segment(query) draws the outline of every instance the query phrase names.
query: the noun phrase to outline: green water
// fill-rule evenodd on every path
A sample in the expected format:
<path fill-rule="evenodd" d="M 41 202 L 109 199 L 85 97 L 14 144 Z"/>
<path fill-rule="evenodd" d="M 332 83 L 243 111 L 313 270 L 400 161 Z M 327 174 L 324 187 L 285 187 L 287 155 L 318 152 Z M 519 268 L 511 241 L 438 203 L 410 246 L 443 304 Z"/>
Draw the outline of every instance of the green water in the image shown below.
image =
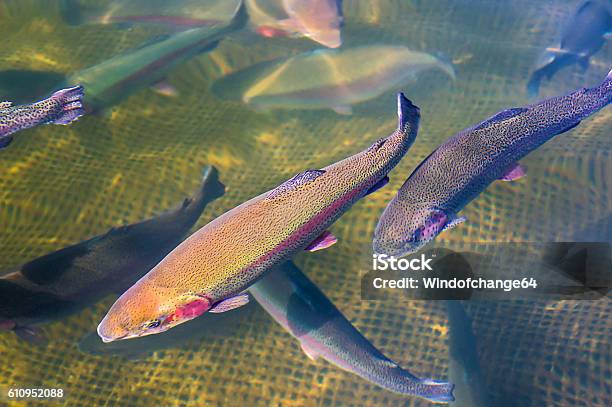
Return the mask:
<path fill-rule="evenodd" d="M 0 153 L 0 269 L 8 270 L 37 257 L 101 233 L 114 226 L 139 221 L 175 205 L 196 188 L 204 165 L 215 164 L 228 192 L 204 211 L 198 226 L 305 169 L 318 168 L 360 151 L 395 128 L 394 91 L 354 107 L 353 116 L 340 116 L 328 110 L 257 112 L 237 101 L 222 101 L 209 90 L 216 78 L 266 59 L 291 55 L 318 47 L 307 39 L 262 38 L 244 30 L 225 39 L 215 51 L 194 58 L 171 72 L 168 80 L 178 89 L 179 97 L 164 97 L 144 88 L 109 110 L 85 117 L 68 127 L 44 126 L 18 134 L 10 148 Z M 380 43 L 402 45 L 424 52 L 444 52 L 454 63 L 458 78 L 451 83 L 442 73 L 425 73 L 418 82 L 402 89 L 421 109 L 422 117 L 418 140 L 391 175 L 390 185 L 360 202 L 330 228 L 340 242 L 328 251 L 299 255 L 295 261 L 363 333 L 388 356 L 420 377 L 446 378 L 448 362 L 446 315 L 441 303 L 390 298 L 386 301 L 361 301 L 359 276 L 369 269 L 372 234 L 380 213 L 413 168 L 446 138 L 504 108 L 526 104 L 525 83 L 539 53 L 557 39 L 561 19 L 577 6 L 575 1 L 344 1 L 343 47 Z M 75 344 L 94 329 L 114 299 L 110 297 L 93 307 L 44 327 L 49 343 L 46 349 L 30 345 L 9 332 L 0 332 L 0 387 L 40 387 L 65 389 L 65 405 L 281 405 L 285 406 L 356 405 L 428 405 L 424 401 L 387 392 L 325 362 L 307 359 L 296 341 L 255 305 L 229 332 L 195 339 L 157 352 L 140 361 L 81 353 Z M 487 388 L 496 402 L 512 399 L 527 405 L 611 405 L 610 299 L 597 301 L 507 302 L 467 307 L 474 321 Z M 494 183 L 462 212 L 470 221 L 441 236 L 441 243 L 464 248 L 482 241 L 565 241 L 593 222 L 598 239 L 611 240 L 609 223 L 595 221 L 608 217 L 612 208 L 611 111 L 607 109 L 527 157 L 528 176 L 517 183 Z M 159 27 L 69 26 L 61 19 L 58 2 L 21 0 L 0 2 L 0 69 L 48 71 L 68 74 L 100 62 L 160 34 Z M 592 58 L 591 67 L 584 73 L 577 67 L 561 71 L 541 88 L 541 98 L 597 83 L 609 72 L 612 50 L 608 44 Z"/>

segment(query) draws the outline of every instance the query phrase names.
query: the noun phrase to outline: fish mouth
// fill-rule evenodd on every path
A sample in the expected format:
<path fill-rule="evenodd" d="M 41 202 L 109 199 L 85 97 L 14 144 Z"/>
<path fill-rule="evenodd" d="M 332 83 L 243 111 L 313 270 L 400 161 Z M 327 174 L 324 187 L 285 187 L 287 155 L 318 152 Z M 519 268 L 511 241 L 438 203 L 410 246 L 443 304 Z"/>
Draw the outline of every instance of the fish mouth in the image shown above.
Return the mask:
<path fill-rule="evenodd" d="M 99 333 L 98 334 L 103 342 L 106 343 L 108 343 L 126 338 L 127 336 L 127 334 L 126 334 L 122 336 L 112 338 L 110 337 L 105 336 Z"/>

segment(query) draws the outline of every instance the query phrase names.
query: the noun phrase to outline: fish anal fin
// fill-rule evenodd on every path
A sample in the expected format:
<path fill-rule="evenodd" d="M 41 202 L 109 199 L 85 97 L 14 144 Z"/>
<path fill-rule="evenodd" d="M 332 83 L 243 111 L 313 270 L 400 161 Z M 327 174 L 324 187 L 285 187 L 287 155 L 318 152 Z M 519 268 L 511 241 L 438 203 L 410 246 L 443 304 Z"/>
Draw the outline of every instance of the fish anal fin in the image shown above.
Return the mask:
<path fill-rule="evenodd" d="M 521 165 L 518 163 L 514 163 L 506 172 L 501 178 L 500 176 L 500 180 L 505 181 L 513 181 L 521 178 L 525 176 L 526 174 L 526 167 Z"/>
<path fill-rule="evenodd" d="M 302 350 L 311 360 L 315 360 L 319 357 L 319 353 L 303 341 L 300 341 L 300 345 Z"/>
<path fill-rule="evenodd" d="M 320 250 L 327 248 L 337 243 L 337 239 L 330 231 L 325 231 L 305 248 L 306 251 L 314 252 Z"/>
<path fill-rule="evenodd" d="M 249 302 L 249 298 L 248 294 L 244 293 L 236 296 L 225 299 L 215 304 L 208 312 L 215 313 L 220 313 L 229 311 L 240 307 L 245 305 Z"/>
<path fill-rule="evenodd" d="M 178 92 L 176 88 L 164 79 L 152 85 L 151 88 L 154 92 L 160 95 L 168 97 L 178 97 Z"/>

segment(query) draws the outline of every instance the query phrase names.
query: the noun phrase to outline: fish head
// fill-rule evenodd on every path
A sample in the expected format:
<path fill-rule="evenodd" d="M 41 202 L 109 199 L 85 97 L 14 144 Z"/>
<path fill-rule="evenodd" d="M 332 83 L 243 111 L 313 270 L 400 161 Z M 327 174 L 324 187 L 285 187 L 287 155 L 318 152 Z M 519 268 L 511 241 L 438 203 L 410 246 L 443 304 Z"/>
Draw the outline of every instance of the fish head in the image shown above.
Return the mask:
<path fill-rule="evenodd" d="M 136 338 L 164 332 L 175 326 L 188 321 L 206 312 L 211 308 L 212 302 L 208 297 L 190 292 L 177 293 L 175 288 L 169 289 L 148 286 L 139 282 L 123 294 L 112 306 L 97 328 L 97 332 L 103 342 L 109 342 L 126 339 Z"/>
<path fill-rule="evenodd" d="M 431 241 L 446 228 L 451 218 L 442 210 L 438 209 L 433 209 L 420 205 L 416 205 L 408 211 L 404 210 L 397 210 L 398 208 L 389 206 L 381 218 L 376 228 L 373 244 L 374 252 L 380 254 L 386 254 L 390 256 L 401 257 L 418 251 Z"/>

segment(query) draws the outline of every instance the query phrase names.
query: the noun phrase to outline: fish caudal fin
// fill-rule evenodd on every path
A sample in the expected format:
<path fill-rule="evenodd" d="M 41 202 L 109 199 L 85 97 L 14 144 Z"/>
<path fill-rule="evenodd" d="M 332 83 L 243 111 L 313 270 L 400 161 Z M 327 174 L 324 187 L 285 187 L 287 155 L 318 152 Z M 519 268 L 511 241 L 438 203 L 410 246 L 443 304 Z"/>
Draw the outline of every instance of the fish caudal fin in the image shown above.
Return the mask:
<path fill-rule="evenodd" d="M 423 379 L 419 382 L 422 385 L 421 390 L 418 395 L 432 402 L 437 403 L 446 403 L 454 401 L 455 399 L 453 392 L 455 385 L 451 383 L 429 379 Z"/>
<path fill-rule="evenodd" d="M 78 85 L 73 87 L 59 90 L 49 98 L 58 102 L 61 106 L 61 110 L 58 114 L 58 117 L 51 121 L 53 124 L 66 125 L 76 120 L 85 113 L 83 106 L 84 89 L 82 85 Z"/>
<path fill-rule="evenodd" d="M 402 93 L 398 93 L 397 97 L 398 119 L 398 130 L 402 132 L 406 132 L 409 127 L 417 125 L 420 119 L 420 109 L 415 105 Z"/>
<path fill-rule="evenodd" d="M 219 173 L 216 167 L 209 165 L 204 168 L 203 173 L 203 178 L 201 192 L 205 197 L 211 201 L 220 197 L 224 195 L 225 191 L 225 186 L 219 179 Z"/>

